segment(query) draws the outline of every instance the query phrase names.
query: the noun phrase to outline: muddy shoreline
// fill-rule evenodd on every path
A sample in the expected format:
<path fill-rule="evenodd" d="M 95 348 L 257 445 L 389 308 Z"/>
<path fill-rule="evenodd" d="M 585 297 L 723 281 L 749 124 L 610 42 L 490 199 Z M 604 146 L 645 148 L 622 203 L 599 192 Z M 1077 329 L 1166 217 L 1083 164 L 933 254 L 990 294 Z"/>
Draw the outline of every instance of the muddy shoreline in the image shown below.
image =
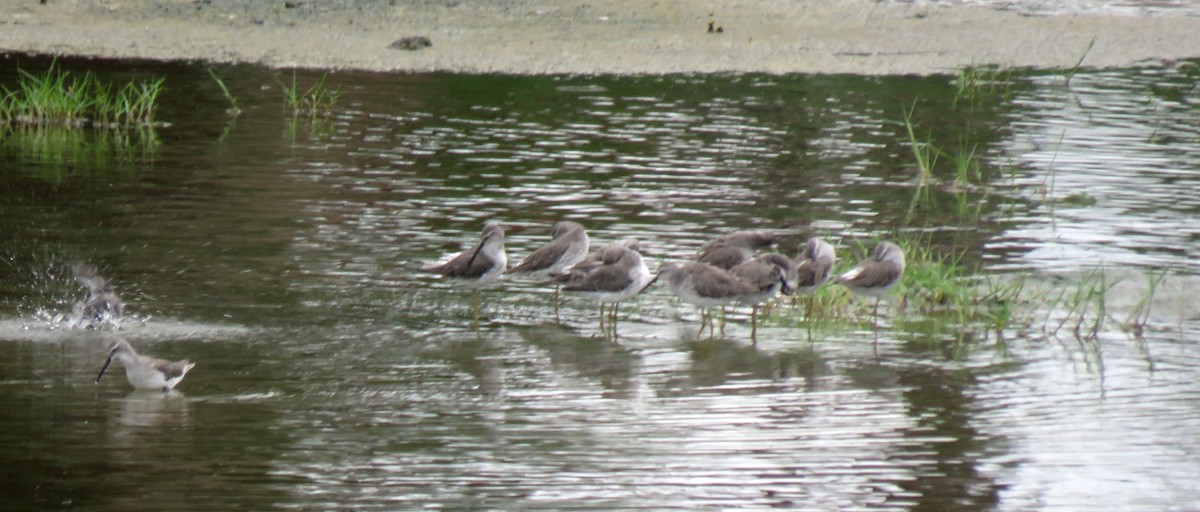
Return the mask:
<path fill-rule="evenodd" d="M 48 0 L 45 5 L 33 0 L 0 4 L 0 51 L 92 57 L 251 63 L 278 68 L 350 69 L 393 72 L 494 72 L 520 74 L 654 74 L 698 72 L 844 73 L 875 75 L 948 73 L 969 65 L 1069 69 L 1085 56 L 1083 67 L 1152 66 L 1200 56 L 1200 18 L 1183 15 L 1126 16 L 1092 15 L 1033 16 L 981 7 L 885 4 L 870 0 L 738 0 L 720 3 L 638 0 L 597 0 L 584 3 L 549 0 L 346 0 L 273 2 L 252 0 Z M 391 43 L 406 37 L 426 37 L 432 45 L 398 50 Z M 707 32 L 710 21 L 723 31 Z"/>

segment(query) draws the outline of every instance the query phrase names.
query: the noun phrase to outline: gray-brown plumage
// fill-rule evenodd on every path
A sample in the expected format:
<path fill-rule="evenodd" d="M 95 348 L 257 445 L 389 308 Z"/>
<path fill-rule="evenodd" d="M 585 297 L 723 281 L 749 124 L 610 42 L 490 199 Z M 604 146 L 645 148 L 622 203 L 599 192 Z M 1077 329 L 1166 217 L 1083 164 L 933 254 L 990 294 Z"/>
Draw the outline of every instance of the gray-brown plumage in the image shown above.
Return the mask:
<path fill-rule="evenodd" d="M 711 320 L 708 310 L 730 304 L 740 299 L 761 292 L 758 288 L 738 278 L 726 270 L 702 262 L 687 262 L 683 263 L 668 263 L 661 268 L 655 280 L 664 279 L 669 290 L 682 300 L 697 306 L 702 309 L 702 333 L 705 323 Z M 710 335 L 714 330 L 710 323 Z"/>
<path fill-rule="evenodd" d="M 753 258 L 756 251 L 772 246 L 774 242 L 774 234 L 761 231 L 737 231 L 719 237 L 706 243 L 697 254 L 695 261 L 706 263 L 725 270 L 729 270 L 738 265 Z"/>
<path fill-rule="evenodd" d="M 106 279 L 96 274 L 95 268 L 87 265 L 79 265 L 74 268 L 75 280 L 86 288 L 87 294 L 83 300 L 77 307 L 78 314 L 75 325 L 80 328 L 93 329 L 105 327 L 115 327 L 123 312 L 123 304 Z"/>
<path fill-rule="evenodd" d="M 791 259 L 781 254 L 775 253 L 766 253 L 758 256 L 734 267 L 729 273 L 758 289 L 758 293 L 745 297 L 739 301 L 746 303 L 759 303 L 778 293 L 791 294 L 793 290 L 791 283 L 795 281 L 795 265 Z"/>
<path fill-rule="evenodd" d="M 551 230 L 551 241 L 532 253 L 511 269 L 508 273 L 518 273 L 525 272 L 543 275 L 548 275 L 562 272 L 585 258 L 588 254 L 589 238 L 583 226 L 575 222 L 569 221 L 558 221 Z"/>
<path fill-rule="evenodd" d="M 600 303 L 600 324 L 603 331 L 604 319 L 604 303 L 612 303 L 611 316 L 614 334 L 619 304 L 639 294 L 651 281 L 651 275 L 639 252 L 624 245 L 613 244 L 602 250 L 600 263 L 589 271 L 570 274 L 575 278 L 563 287 L 563 291 L 581 294 Z M 632 245 L 637 246 L 636 239 Z"/>
<path fill-rule="evenodd" d="M 880 298 L 899 281 L 905 269 L 905 257 L 901 248 L 894 243 L 886 242 L 881 242 L 871 252 L 869 257 L 857 266 L 837 277 L 836 281 L 845 286 L 855 294 L 876 298 L 873 310 L 873 320 L 877 323 Z"/>
<path fill-rule="evenodd" d="M 457 255 L 445 263 L 423 266 L 421 270 L 440 274 L 445 277 L 464 280 L 477 290 L 473 304 L 474 324 L 477 329 L 481 297 L 478 289 L 499 279 L 507 268 L 507 259 L 504 247 L 504 231 L 498 224 L 488 223 L 482 228 L 482 240 L 472 248 Z"/>
<path fill-rule="evenodd" d="M 626 237 L 612 243 L 591 251 L 588 255 L 565 271 L 550 275 L 555 282 L 562 283 L 576 282 L 597 269 L 604 264 L 605 255 L 609 250 L 628 249 L 635 251 L 640 251 L 640 243 L 637 238 Z"/>
<path fill-rule="evenodd" d="M 573 266 L 588 255 L 589 239 L 584 227 L 578 223 L 570 221 L 559 221 L 554 224 L 551 231 L 551 241 L 533 252 L 509 271 L 509 273 L 528 273 L 542 277 L 556 275 Z M 559 284 L 556 282 L 553 299 L 556 321 L 559 316 Z"/>
<path fill-rule="evenodd" d="M 813 238 L 808 241 L 805 248 L 794 260 L 797 276 L 793 286 L 795 290 L 804 293 L 811 293 L 830 279 L 833 266 L 836 260 L 835 252 L 833 246 L 819 238 Z"/>
<path fill-rule="evenodd" d="M 905 269 L 905 258 L 902 250 L 896 244 L 888 242 L 881 242 L 871 252 L 869 257 L 857 266 L 839 276 L 836 281 L 849 289 L 856 294 L 878 298 L 892 288 L 899 280 Z"/>
<path fill-rule="evenodd" d="M 751 285 L 759 291 L 739 297 L 738 302 L 752 306 L 752 327 L 751 336 L 752 340 L 756 339 L 757 313 L 760 305 L 780 293 L 789 294 L 793 293 L 793 284 L 796 280 L 796 267 L 791 259 L 781 254 L 775 253 L 766 253 L 758 256 L 735 267 L 729 272 L 734 276 Z"/>
<path fill-rule="evenodd" d="M 118 339 L 111 344 L 108 356 L 96 379 L 97 384 L 114 359 L 120 360 L 125 369 L 127 379 L 137 390 L 159 390 L 167 392 L 174 388 L 195 365 L 191 362 L 186 360 L 176 361 L 169 361 L 138 354 L 128 342 L 123 339 Z"/>
<path fill-rule="evenodd" d="M 502 227 L 494 223 L 488 223 L 483 228 L 481 241 L 472 248 L 461 253 L 444 263 L 425 266 L 421 270 L 443 275 L 445 277 L 467 280 L 474 286 L 481 287 L 497 280 L 506 269 L 507 259 L 504 247 L 504 232 Z"/>

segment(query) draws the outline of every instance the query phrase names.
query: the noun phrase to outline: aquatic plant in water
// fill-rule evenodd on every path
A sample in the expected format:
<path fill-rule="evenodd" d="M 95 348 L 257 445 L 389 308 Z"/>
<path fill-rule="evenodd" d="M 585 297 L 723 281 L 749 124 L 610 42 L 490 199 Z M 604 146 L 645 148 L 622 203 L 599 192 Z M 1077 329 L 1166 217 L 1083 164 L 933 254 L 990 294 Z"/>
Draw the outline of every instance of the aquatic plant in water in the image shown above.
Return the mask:
<path fill-rule="evenodd" d="M 961 102 L 973 107 L 984 99 L 1007 98 L 1011 93 L 1013 82 L 1013 69 L 992 65 L 984 66 L 967 66 L 959 69 L 954 82 L 956 89 L 952 104 L 957 107 Z"/>
<path fill-rule="evenodd" d="M 235 117 L 239 116 L 242 112 L 238 105 L 237 99 L 231 92 L 222 79 L 211 69 L 207 69 L 207 72 L 222 92 L 224 96 L 230 104 L 230 108 L 226 112 L 231 116 Z"/>
<path fill-rule="evenodd" d="M 44 74 L 38 75 L 19 69 L 18 85 L 14 90 L 0 85 L 0 123 L 38 126 L 58 126 L 78 128 L 90 125 L 102 128 L 122 128 L 154 125 L 158 98 L 163 90 L 164 79 L 139 82 L 132 81 L 120 86 L 105 83 L 90 72 L 77 76 L 52 64 Z"/>
<path fill-rule="evenodd" d="M 319 80 L 307 89 L 302 91 L 295 72 L 293 71 L 291 83 L 287 84 L 279 82 L 283 91 L 285 106 L 291 109 L 294 119 L 303 116 L 308 116 L 314 121 L 320 117 L 327 117 L 332 114 L 333 108 L 340 98 L 341 93 L 339 89 L 331 89 L 325 85 L 329 74 L 323 74 Z"/>

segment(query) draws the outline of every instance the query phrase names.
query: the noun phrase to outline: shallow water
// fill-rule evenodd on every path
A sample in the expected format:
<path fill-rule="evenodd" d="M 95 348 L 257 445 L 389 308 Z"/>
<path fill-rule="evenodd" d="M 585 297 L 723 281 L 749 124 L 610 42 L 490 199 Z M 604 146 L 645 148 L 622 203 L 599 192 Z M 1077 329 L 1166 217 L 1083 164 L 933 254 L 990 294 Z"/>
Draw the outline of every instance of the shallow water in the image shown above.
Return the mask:
<path fill-rule="evenodd" d="M 220 92 L 200 66 L 64 61 L 66 68 L 110 77 L 167 76 L 158 141 L 124 145 L 88 131 L 82 142 L 7 133 L 0 144 L 3 263 L 0 277 L 0 439 L 3 502 L 33 507 L 102 510 L 219 508 L 350 509 L 779 508 L 861 510 L 1196 509 L 1200 504 L 1200 354 L 1195 347 L 1198 317 L 1187 290 L 1195 281 L 1200 209 L 1194 67 L 1080 74 L 1065 88 L 1057 75 L 1018 76 L 1009 92 L 953 108 L 954 85 L 949 78 L 865 78 L 845 76 L 546 77 L 332 74 L 343 94 L 329 122 L 290 121 L 273 74 L 253 67 L 217 67 L 246 112 L 232 121 Z M 563 217 L 584 222 L 595 244 L 637 235 L 651 266 L 691 255 L 709 236 L 736 228 L 774 229 L 789 254 L 813 233 L 838 243 L 842 268 L 858 258 L 857 243 L 901 233 L 922 234 L 938 247 L 960 247 L 988 273 L 1058 279 L 1104 264 L 1126 277 L 1106 328 L 1095 342 L 1047 334 L 1036 324 L 956 344 L 957 325 L 889 304 L 875 341 L 869 319 L 815 329 L 811 342 L 803 321 L 768 319 L 752 345 L 745 311 L 731 312 L 723 337 L 697 339 L 698 314 L 657 287 L 622 309 L 617 341 L 598 336 L 595 305 L 567 296 L 556 323 L 549 287 L 518 276 L 484 290 L 481 327 L 472 331 L 471 291 L 414 271 L 473 242 L 487 219 L 504 223 L 512 262 L 547 240 L 550 223 Z M 94 384 L 111 333 L 65 329 L 59 319 L 83 296 L 69 275 L 80 260 L 98 265 L 127 303 L 120 334 L 146 354 L 198 363 L 173 394 L 134 393 L 118 369 Z M 963 214 L 948 189 L 935 190 L 934 205 L 906 221 L 915 176 L 901 118 L 912 106 L 918 131 L 953 151 L 962 136 L 987 161 L 987 189 L 966 194 L 979 213 Z M 1147 329 L 1140 339 L 1119 329 L 1146 273 L 1167 272 Z M 47 61 L 9 57 L 5 66 L 42 70 Z"/>

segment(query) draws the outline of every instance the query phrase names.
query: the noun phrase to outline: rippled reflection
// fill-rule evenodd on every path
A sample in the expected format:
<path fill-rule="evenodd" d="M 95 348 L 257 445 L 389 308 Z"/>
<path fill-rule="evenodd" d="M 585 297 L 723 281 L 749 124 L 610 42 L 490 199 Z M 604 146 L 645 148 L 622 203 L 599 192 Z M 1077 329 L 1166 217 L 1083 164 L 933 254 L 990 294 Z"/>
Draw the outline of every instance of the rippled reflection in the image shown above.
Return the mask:
<path fill-rule="evenodd" d="M 0 450 L 7 501 L 41 508 L 460 509 L 711 509 L 922 510 L 1193 508 L 1199 462 L 1191 442 L 1200 432 L 1195 313 L 1188 292 L 1196 279 L 1195 67 L 1078 74 L 1068 89 L 1052 74 L 1016 77 L 1010 92 L 967 108 L 953 108 L 954 84 L 946 77 L 753 76 L 547 77 L 334 74 L 345 95 L 328 124 L 294 126 L 282 110 L 273 77 L 257 68 L 219 68 L 246 111 L 237 121 L 224 116 L 221 96 L 200 67 L 108 63 L 107 74 L 164 73 L 174 95 L 159 117 L 173 121 L 151 157 L 64 176 L 62 157 L 41 161 L 18 144 L 0 144 L 3 257 L 0 272 Z M 868 322 L 815 326 L 768 319 L 750 344 L 746 308 L 731 308 L 721 337 L 696 337 L 696 312 L 655 287 L 623 306 L 617 339 L 597 332 L 594 303 L 567 295 L 557 324 L 549 287 L 529 278 L 507 278 L 484 290 L 482 328 L 470 329 L 472 290 L 416 271 L 423 263 L 473 244 L 484 221 L 504 223 L 513 261 L 545 242 L 552 222 L 566 218 L 586 224 L 595 245 L 636 235 L 650 267 L 689 256 L 710 236 L 737 228 L 772 228 L 789 254 L 814 233 L 843 246 L 848 263 L 858 241 L 917 231 L 939 247 L 960 247 L 987 272 L 1056 276 L 1108 264 L 1123 279 L 1110 304 L 1114 318 L 1136 303 L 1145 272 L 1168 272 L 1147 330 L 1139 336 L 1111 327 L 1096 342 L 1048 337 L 1039 329 L 1010 329 L 958 344 L 955 322 L 888 309 L 877 344 Z M 52 319 L 79 298 L 65 268 L 90 261 L 112 278 L 130 317 L 122 335 L 151 354 L 198 363 L 176 394 L 133 394 L 122 378 L 92 382 L 104 356 L 103 332 L 61 330 Z M 918 131 L 949 151 L 966 136 L 988 167 L 986 187 L 960 194 L 946 186 L 935 191 L 933 205 L 906 222 L 916 173 L 901 118 L 912 107 Z M 954 209 L 959 197 L 982 206 L 974 217 Z"/>

